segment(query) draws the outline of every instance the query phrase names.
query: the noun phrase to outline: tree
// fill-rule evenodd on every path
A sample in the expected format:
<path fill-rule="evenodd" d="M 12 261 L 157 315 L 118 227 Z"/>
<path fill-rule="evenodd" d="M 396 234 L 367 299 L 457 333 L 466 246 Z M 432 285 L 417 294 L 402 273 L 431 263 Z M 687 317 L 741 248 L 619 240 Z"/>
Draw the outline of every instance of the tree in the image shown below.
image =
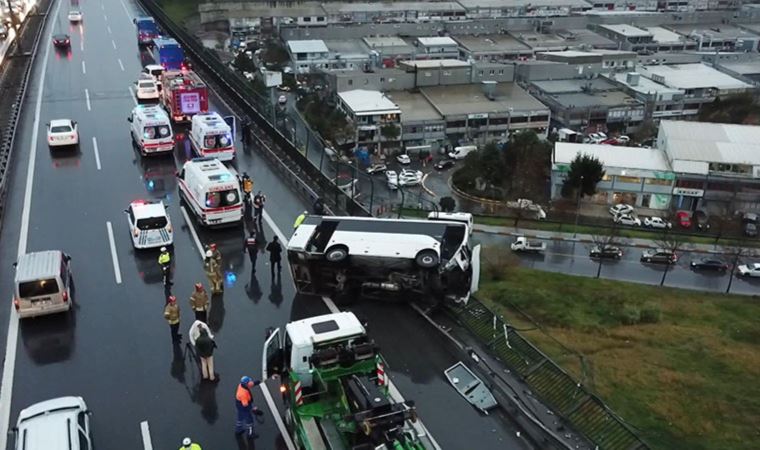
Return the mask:
<path fill-rule="evenodd" d="M 450 196 L 444 196 L 446 197 L 442 197 L 439 201 L 439 205 L 442 212 L 452 212 L 455 210 L 456 206 L 456 202 L 454 198 Z"/>
<path fill-rule="evenodd" d="M 683 236 L 677 233 L 673 233 L 667 228 L 662 231 L 660 239 L 656 240 L 655 243 L 661 249 L 669 251 L 676 255 L 683 245 L 685 241 Z M 663 273 L 660 284 L 660 287 L 664 285 L 668 273 L 672 264 L 666 264 Z"/>
<path fill-rule="evenodd" d="M 388 123 L 380 127 L 380 134 L 381 138 L 379 142 L 379 147 L 381 150 L 383 141 L 395 141 L 399 137 L 400 133 L 400 128 L 398 124 L 392 123 Z"/>
<path fill-rule="evenodd" d="M 733 281 L 736 275 L 736 269 L 742 260 L 747 257 L 756 257 L 757 253 L 756 249 L 748 247 L 746 240 L 746 237 L 742 237 L 738 242 L 737 240 L 733 246 L 724 246 L 723 249 L 724 253 L 731 259 L 730 263 L 729 281 L 727 286 L 726 293 L 730 293 Z"/>
<path fill-rule="evenodd" d="M 621 243 L 619 233 L 619 228 L 617 223 L 613 222 L 612 228 L 600 228 L 600 233 L 592 235 L 592 241 L 602 254 L 614 247 L 620 247 Z M 598 265 L 596 278 L 600 278 L 601 271 L 604 258 L 598 258 Z"/>
<path fill-rule="evenodd" d="M 699 121 L 708 122 L 742 124 L 757 124 L 760 119 L 760 107 L 751 95 L 736 95 L 723 98 L 718 97 L 711 103 L 702 106 L 699 113 Z"/>
<path fill-rule="evenodd" d="M 646 120 L 639 125 L 638 129 L 634 132 L 632 137 L 635 141 L 640 143 L 652 138 L 656 136 L 658 129 L 652 120 Z"/>
<path fill-rule="evenodd" d="M 502 152 L 504 164 L 503 169 L 499 168 L 502 183 L 510 197 L 529 198 L 537 202 L 546 195 L 546 180 L 550 173 L 551 163 L 552 144 L 548 141 L 540 139 L 538 135 L 532 130 L 527 130 L 514 133 L 510 136 L 506 149 Z"/>
<path fill-rule="evenodd" d="M 571 163 L 569 171 L 562 187 L 562 196 L 569 198 L 580 194 L 580 198 L 593 195 L 596 191 L 596 187 L 599 182 L 604 177 L 605 173 L 603 166 L 599 159 L 593 156 L 585 154 L 578 154 Z"/>

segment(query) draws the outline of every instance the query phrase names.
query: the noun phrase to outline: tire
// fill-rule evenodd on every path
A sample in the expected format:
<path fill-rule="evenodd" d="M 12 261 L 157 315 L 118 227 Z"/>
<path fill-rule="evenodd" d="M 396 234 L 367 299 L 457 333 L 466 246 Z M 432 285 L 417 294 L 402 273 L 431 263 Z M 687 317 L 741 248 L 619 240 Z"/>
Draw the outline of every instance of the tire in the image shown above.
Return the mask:
<path fill-rule="evenodd" d="M 341 245 L 337 245 L 329 248 L 325 253 L 325 259 L 329 262 L 334 263 L 338 263 L 343 262 L 348 259 L 348 247 Z"/>
<path fill-rule="evenodd" d="M 420 267 L 424 269 L 431 269 L 437 267 L 439 263 L 439 256 L 434 250 L 430 249 L 426 249 L 419 252 L 418 253 L 415 258 L 415 263 Z"/>

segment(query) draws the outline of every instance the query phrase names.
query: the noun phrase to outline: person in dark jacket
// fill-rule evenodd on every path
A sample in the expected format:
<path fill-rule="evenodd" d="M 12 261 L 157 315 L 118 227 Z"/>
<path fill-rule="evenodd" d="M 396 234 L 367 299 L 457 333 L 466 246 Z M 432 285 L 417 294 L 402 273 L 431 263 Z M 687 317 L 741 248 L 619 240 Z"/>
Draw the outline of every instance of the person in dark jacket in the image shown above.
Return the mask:
<path fill-rule="evenodd" d="M 198 337 L 195 341 L 195 346 L 196 352 L 200 359 L 202 375 L 202 379 L 211 381 L 215 381 L 216 375 L 214 371 L 213 354 L 216 344 L 214 340 L 209 335 L 205 328 L 199 326 L 198 328 L 200 333 Z"/>
<path fill-rule="evenodd" d="M 268 251 L 270 256 L 270 263 L 271 275 L 273 279 L 275 275 L 275 264 L 277 267 L 277 273 L 279 274 L 281 270 L 281 259 L 282 247 L 280 244 L 277 236 L 274 236 L 272 241 L 266 246 L 266 251 Z"/>
<path fill-rule="evenodd" d="M 249 235 L 244 241 L 243 252 L 247 252 L 251 263 L 251 274 L 255 273 L 256 269 L 257 256 L 258 250 L 258 243 L 256 239 L 256 234 L 254 229 L 249 230 Z"/>

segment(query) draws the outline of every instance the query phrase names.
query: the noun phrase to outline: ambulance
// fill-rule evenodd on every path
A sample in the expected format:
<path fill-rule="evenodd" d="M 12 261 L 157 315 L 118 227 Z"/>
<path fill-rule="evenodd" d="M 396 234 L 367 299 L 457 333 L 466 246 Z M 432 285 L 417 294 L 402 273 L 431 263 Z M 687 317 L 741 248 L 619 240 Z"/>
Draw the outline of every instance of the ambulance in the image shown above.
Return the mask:
<path fill-rule="evenodd" d="M 235 151 L 233 137 L 231 128 L 217 112 L 209 112 L 207 113 L 200 113 L 193 116 L 190 134 L 190 140 L 194 153 L 201 157 L 213 157 L 222 161 L 231 161 L 235 156 Z"/>
<path fill-rule="evenodd" d="M 185 163 L 181 170 L 177 175 L 178 179 L 180 197 L 187 203 L 201 224 L 208 226 L 216 226 L 240 223 L 243 216 L 243 205 L 240 185 L 237 175 L 216 158 L 203 157 L 193 159 Z"/>
<path fill-rule="evenodd" d="M 127 121 L 131 124 L 130 128 L 133 141 L 140 151 L 141 155 L 146 155 L 173 151 L 175 143 L 170 120 L 165 111 L 156 105 L 138 105 L 133 110 Z"/>

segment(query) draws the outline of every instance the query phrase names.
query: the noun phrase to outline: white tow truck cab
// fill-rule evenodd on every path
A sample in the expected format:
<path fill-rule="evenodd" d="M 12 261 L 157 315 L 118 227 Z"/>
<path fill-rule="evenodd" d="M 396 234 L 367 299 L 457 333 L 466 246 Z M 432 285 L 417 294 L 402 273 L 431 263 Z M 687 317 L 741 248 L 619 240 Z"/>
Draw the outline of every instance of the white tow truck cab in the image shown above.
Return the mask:
<path fill-rule="evenodd" d="M 518 252 L 537 252 L 535 253 L 543 252 L 546 248 L 546 243 L 541 241 L 533 240 L 528 240 L 525 236 L 521 236 L 516 238 L 516 240 L 510 244 L 511 250 Z"/>
<path fill-rule="evenodd" d="M 190 134 L 190 142 L 194 152 L 199 156 L 204 157 L 213 157 L 223 161 L 231 161 L 235 156 L 235 151 L 232 131 L 230 127 L 218 113 L 214 112 L 207 113 L 199 113 L 193 116 Z"/>
<path fill-rule="evenodd" d="M 89 450 L 93 448 L 90 424 L 90 413 L 85 402 L 81 397 L 67 396 L 44 401 L 31 405 L 20 412 L 18 418 L 17 423 L 13 430 L 16 437 L 16 450 L 49 450 L 54 449 Z"/>
<path fill-rule="evenodd" d="M 142 155 L 146 155 L 173 151 L 175 143 L 170 120 L 165 111 L 156 105 L 137 105 L 126 120 L 131 123 L 130 130 L 133 141 Z"/>
<path fill-rule="evenodd" d="M 159 91 L 162 89 L 162 76 L 165 70 L 163 66 L 154 64 L 148 64 L 143 69 L 143 73 L 152 76 L 156 83 Z"/>
<path fill-rule="evenodd" d="M 137 200 L 130 203 L 129 207 L 125 211 L 127 218 L 133 245 L 137 249 L 156 248 L 173 244 L 173 230 L 170 218 L 162 201 L 155 201 Z"/>
<path fill-rule="evenodd" d="M 58 250 L 29 253 L 21 256 L 14 265 L 16 270 L 14 282 L 14 306 L 20 318 L 31 317 L 69 311 L 71 307 L 71 288 L 72 278 L 70 268 L 70 257 Z"/>
<path fill-rule="evenodd" d="M 216 158 L 196 158 L 186 162 L 181 170 L 177 175 L 181 198 L 183 198 L 201 223 L 208 226 L 234 224 L 239 223 L 242 219 L 242 212 L 243 208 L 240 185 L 236 174 Z"/>

